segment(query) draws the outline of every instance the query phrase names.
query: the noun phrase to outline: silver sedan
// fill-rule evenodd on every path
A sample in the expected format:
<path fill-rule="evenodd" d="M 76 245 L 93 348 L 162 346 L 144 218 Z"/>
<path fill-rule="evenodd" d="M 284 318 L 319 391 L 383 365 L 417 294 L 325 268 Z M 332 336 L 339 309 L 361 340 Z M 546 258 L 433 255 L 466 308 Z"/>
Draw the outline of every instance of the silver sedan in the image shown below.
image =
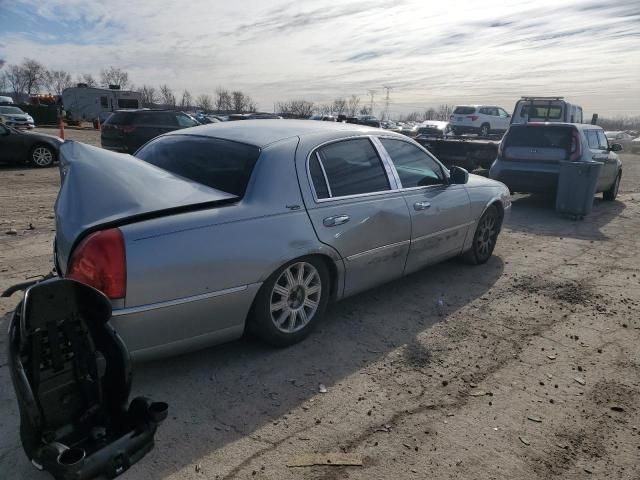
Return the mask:
<path fill-rule="evenodd" d="M 405 136 L 370 127 L 330 122 L 252 120 L 199 126 L 165 134 L 150 141 L 133 156 L 111 152 L 69 141 L 61 147 L 61 188 L 56 204 L 55 262 L 59 273 L 96 287 L 111 299 L 114 311 L 112 322 L 136 359 L 175 354 L 234 339 L 249 331 L 274 345 L 283 346 L 302 340 L 320 320 L 329 303 L 371 288 L 451 257 L 462 255 L 474 264 L 484 263 L 491 257 L 502 225 L 510 210 L 509 190 L 502 184 L 453 167 L 450 171 L 421 146 Z"/>

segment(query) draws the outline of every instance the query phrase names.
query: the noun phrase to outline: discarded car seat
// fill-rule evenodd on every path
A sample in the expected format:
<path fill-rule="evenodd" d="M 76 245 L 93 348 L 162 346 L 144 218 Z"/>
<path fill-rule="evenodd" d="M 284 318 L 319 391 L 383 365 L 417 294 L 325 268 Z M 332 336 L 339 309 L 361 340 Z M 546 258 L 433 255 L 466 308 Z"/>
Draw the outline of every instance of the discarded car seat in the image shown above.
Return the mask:
<path fill-rule="evenodd" d="M 112 478 L 122 473 L 152 449 L 157 425 L 166 418 L 168 405 L 161 402 L 150 403 L 146 398 L 137 397 L 128 405 L 132 374 L 129 354 L 122 340 L 107 322 L 111 316 L 111 306 L 108 299 L 100 292 L 76 281 L 57 278 L 35 284 L 26 290 L 23 301 L 17 307 L 10 324 L 9 364 L 20 411 L 20 434 L 24 450 L 35 467 L 51 473 L 58 480 L 83 480 L 102 475 Z"/>

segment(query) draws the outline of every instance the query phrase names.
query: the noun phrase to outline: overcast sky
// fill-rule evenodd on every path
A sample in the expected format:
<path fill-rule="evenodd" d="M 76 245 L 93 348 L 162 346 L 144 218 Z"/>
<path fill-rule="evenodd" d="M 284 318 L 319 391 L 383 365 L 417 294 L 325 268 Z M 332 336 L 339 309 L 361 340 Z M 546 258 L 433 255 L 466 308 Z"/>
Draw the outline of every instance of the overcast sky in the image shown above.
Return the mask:
<path fill-rule="evenodd" d="M 140 2 L 128 0 L 0 0 L 0 59 L 17 64 L 25 57 L 34 58 L 51 68 L 98 75 L 101 68 L 111 65 L 126 69 L 135 85 L 168 83 L 178 94 L 187 87 L 192 94 L 213 93 L 218 86 L 243 89 L 257 101 L 261 110 L 271 111 L 275 101 L 302 98 L 323 103 L 339 96 L 357 94 L 368 101 L 368 89 L 375 89 L 376 114 L 384 107 L 382 85 L 392 86 L 390 111 L 404 113 L 444 103 L 493 103 L 510 110 L 521 95 L 562 95 L 584 106 L 586 114 L 598 111 L 601 115 L 640 115 L 640 0 L 433 1 L 353 0 L 240 0 L 235 2 L 215 0 L 159 0 Z"/>

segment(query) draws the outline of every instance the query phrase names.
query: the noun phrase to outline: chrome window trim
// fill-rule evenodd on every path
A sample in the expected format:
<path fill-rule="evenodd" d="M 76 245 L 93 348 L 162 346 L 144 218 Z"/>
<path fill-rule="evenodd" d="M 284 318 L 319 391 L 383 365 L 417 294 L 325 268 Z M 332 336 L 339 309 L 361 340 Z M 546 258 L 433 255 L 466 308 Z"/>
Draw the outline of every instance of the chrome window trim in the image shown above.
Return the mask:
<path fill-rule="evenodd" d="M 317 150 L 316 149 L 315 155 L 321 169 L 325 182 L 328 194 L 328 198 L 332 198 L 333 196 L 332 192 L 324 166 L 322 161 Z M 314 187 L 314 193 L 315 191 L 315 184 Z"/>
<path fill-rule="evenodd" d="M 380 148 L 384 151 L 384 155 L 388 160 L 394 176 L 399 187 L 398 189 L 403 192 L 416 190 L 419 189 L 428 189 L 434 187 L 439 187 L 451 185 L 449 175 L 447 174 L 448 170 L 435 156 L 424 147 L 415 141 L 408 141 L 409 139 L 400 138 L 395 136 L 387 135 L 378 135 L 376 139 L 378 141 Z M 386 138 L 403 142 L 411 145 L 416 146 L 435 162 L 441 169 L 442 174 L 444 177 L 444 183 L 435 185 L 411 187 L 402 187 L 402 183 L 400 179 L 392 159 L 384 147 L 379 138 Z"/>
<path fill-rule="evenodd" d="M 312 196 L 316 204 L 367 197 L 368 196 L 377 196 L 392 193 L 397 193 L 398 189 L 398 184 L 391 172 L 392 172 L 382 156 L 377 144 L 375 143 L 373 135 L 368 134 L 366 135 L 354 135 L 328 140 L 313 147 L 311 151 L 307 156 L 306 161 L 306 167 L 307 179 L 309 183 Z M 328 189 L 331 189 L 321 160 L 317 152 L 325 146 L 335 143 L 366 138 L 372 145 L 381 163 L 389 184 L 389 189 L 387 190 L 342 196 L 331 197 L 322 199 L 318 198 L 310 171 L 310 161 L 313 155 L 317 155 L 317 157 L 320 162 Z"/>
<path fill-rule="evenodd" d="M 145 312 L 162 308 L 170 307 L 192 302 L 221 296 L 246 290 L 249 286 L 247 285 L 240 286 L 212 292 L 180 298 L 172 300 L 161 302 L 120 309 L 114 309 L 111 316 L 114 317 Z"/>

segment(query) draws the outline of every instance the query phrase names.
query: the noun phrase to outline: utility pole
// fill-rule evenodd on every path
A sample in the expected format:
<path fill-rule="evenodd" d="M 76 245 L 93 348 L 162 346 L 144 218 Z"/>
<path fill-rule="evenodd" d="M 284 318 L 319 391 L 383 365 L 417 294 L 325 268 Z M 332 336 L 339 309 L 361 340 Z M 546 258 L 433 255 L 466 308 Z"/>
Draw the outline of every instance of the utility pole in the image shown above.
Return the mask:
<path fill-rule="evenodd" d="M 382 86 L 384 87 L 382 88 L 386 90 L 385 105 L 385 113 L 384 117 L 385 120 L 389 120 L 389 112 L 390 94 L 390 90 L 394 87 L 390 86 Z"/>
<path fill-rule="evenodd" d="M 371 89 L 367 91 L 370 96 L 370 114 L 373 115 L 374 96 L 376 92 L 375 90 Z"/>

